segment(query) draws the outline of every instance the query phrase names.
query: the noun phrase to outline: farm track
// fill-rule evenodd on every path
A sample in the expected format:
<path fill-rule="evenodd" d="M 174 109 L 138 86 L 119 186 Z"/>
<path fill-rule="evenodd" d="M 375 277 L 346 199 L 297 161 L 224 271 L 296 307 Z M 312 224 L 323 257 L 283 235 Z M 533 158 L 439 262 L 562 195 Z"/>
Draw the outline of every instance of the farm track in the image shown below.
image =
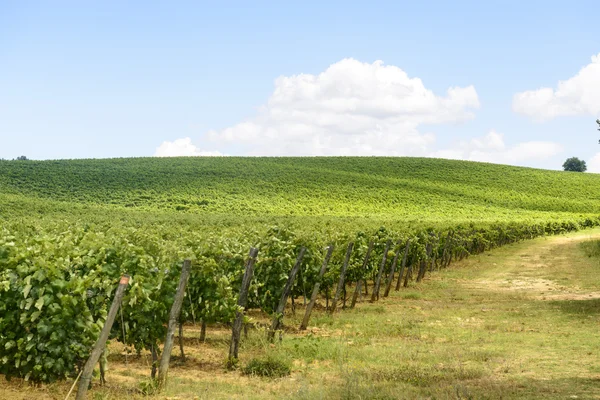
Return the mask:
<path fill-rule="evenodd" d="M 549 270 L 569 270 L 573 268 L 573 261 L 568 255 L 576 251 L 575 246 L 585 240 L 600 239 L 600 233 L 585 234 L 550 237 L 546 238 L 542 241 L 538 240 L 532 241 L 519 248 L 512 254 L 504 257 L 501 269 L 493 268 L 498 266 L 491 257 L 491 271 L 488 279 L 477 279 L 463 283 L 466 288 L 496 291 L 504 291 L 520 293 L 534 299 L 543 300 L 580 300 L 600 298 L 600 291 L 590 291 L 576 285 L 570 286 L 564 285 L 549 274 Z"/>

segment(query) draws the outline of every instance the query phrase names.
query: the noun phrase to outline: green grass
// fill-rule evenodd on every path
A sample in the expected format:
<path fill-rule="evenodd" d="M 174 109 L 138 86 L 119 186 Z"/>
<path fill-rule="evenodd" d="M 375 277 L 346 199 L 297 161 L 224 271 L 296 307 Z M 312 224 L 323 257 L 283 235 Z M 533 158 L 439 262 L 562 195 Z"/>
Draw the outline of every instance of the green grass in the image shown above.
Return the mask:
<path fill-rule="evenodd" d="M 251 359 L 243 368 L 241 372 L 245 375 L 266 377 L 271 378 L 280 378 L 291 374 L 291 363 L 287 359 L 280 357 L 275 357 L 270 354 L 265 357 Z"/>

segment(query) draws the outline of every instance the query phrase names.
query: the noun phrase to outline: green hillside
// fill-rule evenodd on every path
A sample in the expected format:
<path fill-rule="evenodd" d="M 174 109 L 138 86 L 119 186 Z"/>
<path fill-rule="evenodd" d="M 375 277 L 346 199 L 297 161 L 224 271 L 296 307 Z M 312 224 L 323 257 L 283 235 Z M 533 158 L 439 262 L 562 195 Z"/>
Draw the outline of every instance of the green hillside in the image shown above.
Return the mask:
<path fill-rule="evenodd" d="M 600 175 L 556 172 L 470 162 L 409 158 L 149 158 L 59 161 L 0 161 L 0 374 L 45 382 L 73 377 L 95 343 L 109 306 L 112 290 L 123 273 L 132 276 L 121 314 L 113 330 L 113 338 L 140 350 L 156 348 L 166 336 L 165 326 L 184 258 L 193 266 L 189 280 L 188 301 L 182 322 L 230 323 L 237 310 L 237 297 L 250 247 L 255 247 L 258 253 L 249 291 L 248 307 L 272 316 L 281 312 L 276 310 L 296 258 L 303 256 L 289 298 L 304 298 L 319 281 L 319 294 L 329 300 L 334 288 L 343 288 L 345 299 L 350 289 L 379 282 L 390 289 L 394 280 L 392 262 L 402 259 L 395 288 L 419 282 L 429 273 L 447 267 L 451 262 L 511 243 L 545 235 L 562 233 L 600 224 Z M 325 246 L 333 246 L 326 274 L 319 277 Z M 356 288 L 351 303 L 358 299 Z"/>
<path fill-rule="evenodd" d="M 154 158 L 46 161 L 0 161 L 0 184 L 2 215 L 30 212 L 27 207 L 64 210 L 65 205 L 78 205 L 106 210 L 138 210 L 201 216 L 221 215 L 254 216 L 318 216 L 363 217 L 402 221 L 491 221 L 511 219 L 558 217 L 576 214 L 600 214 L 600 175 L 550 171 L 473 162 L 416 158 L 359 158 L 355 157 L 295 158 Z"/>

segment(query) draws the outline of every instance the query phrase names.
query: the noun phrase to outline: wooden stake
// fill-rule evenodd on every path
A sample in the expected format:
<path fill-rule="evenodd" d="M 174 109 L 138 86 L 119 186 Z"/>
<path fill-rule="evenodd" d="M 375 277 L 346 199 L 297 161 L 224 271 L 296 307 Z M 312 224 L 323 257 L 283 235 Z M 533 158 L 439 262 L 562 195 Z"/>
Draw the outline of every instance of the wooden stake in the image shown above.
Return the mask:
<path fill-rule="evenodd" d="M 336 290 L 334 298 L 329 312 L 333 314 L 335 312 L 342 290 L 345 286 L 345 277 L 350 258 L 354 243 L 350 242 L 348 246 L 344 262 L 341 270 L 338 284 Z"/>
<path fill-rule="evenodd" d="M 411 260 L 411 263 L 410 263 L 405 277 L 403 286 L 406 287 L 408 286 L 409 279 L 412 279 L 413 271 L 413 264 L 415 264 L 417 260 L 415 258 L 417 257 L 413 257 Z"/>
<path fill-rule="evenodd" d="M 109 335 L 124 294 L 125 289 L 129 282 L 129 276 L 124 274 L 121 278 L 103 328 L 97 341 L 82 371 L 77 393 L 76 400 L 81 400 L 85 399 L 88 388 L 91 382 L 93 370 L 103 352 Z"/>
<path fill-rule="evenodd" d="M 185 292 L 185 288 L 188 280 L 191 268 L 191 260 L 185 260 L 183 266 L 175 296 L 174 302 L 171 309 L 168 323 L 167 334 L 165 340 L 161 359 L 158 370 L 158 386 L 162 387 L 166 384 L 170 358 L 174 342 L 174 332 L 179 318 Z"/>
<path fill-rule="evenodd" d="M 400 253 L 400 249 L 398 248 L 392 262 L 391 269 L 386 281 L 386 286 L 383 297 L 388 297 L 391 289 L 391 286 L 393 282 L 395 274 L 395 272 Z M 399 246 L 401 242 L 402 241 L 398 241 L 396 246 Z"/>
<path fill-rule="evenodd" d="M 425 260 L 421 260 L 419 265 L 419 269 L 417 275 L 416 282 L 419 283 L 422 279 L 424 277 L 427 263 Z"/>
<path fill-rule="evenodd" d="M 379 298 L 380 286 L 383 273 L 387 260 L 387 255 L 392 242 L 391 240 L 388 240 L 385 247 L 384 252 L 379 270 L 377 276 L 372 293 L 371 302 L 376 302 Z"/>
<path fill-rule="evenodd" d="M 443 265 L 444 268 L 447 268 L 450 264 L 452 260 L 453 253 L 452 246 L 453 248 L 454 238 L 454 231 L 451 231 L 451 234 L 449 234 L 448 243 L 448 247 L 445 261 Z"/>
<path fill-rule="evenodd" d="M 83 368 L 79 373 L 70 389 L 70 390 L 67 395 L 66 394 L 65 400 L 69 400 L 68 399 L 73 391 L 77 383 L 80 378 L 83 371 Z"/>
<path fill-rule="evenodd" d="M 396 284 L 395 291 L 399 291 L 401 284 L 403 275 L 407 261 L 407 258 L 410 247 L 410 239 L 408 239 L 405 248 L 402 261 L 401 268 L 399 272 L 398 279 Z"/>
<path fill-rule="evenodd" d="M 232 329 L 232 337 L 230 345 L 229 355 L 227 364 L 230 369 L 237 364 L 241 331 L 243 322 L 245 308 L 247 304 L 249 287 L 253 276 L 253 269 L 258 253 L 258 249 L 254 248 L 251 248 L 249 253 L 248 260 L 246 264 L 244 274 L 238 299 L 238 308 Z"/>
<path fill-rule="evenodd" d="M 351 308 L 354 308 L 358 299 L 359 295 L 360 295 L 362 282 L 364 280 L 363 276 L 367 266 L 374 243 L 375 242 L 371 241 L 370 240 L 368 249 L 363 263 L 362 268 L 359 272 L 361 275 L 358 280 L 357 283 L 353 296 L 351 304 Z"/>
<path fill-rule="evenodd" d="M 205 320 L 202 320 L 201 325 L 201 327 L 199 339 L 201 343 L 204 343 L 206 339 L 206 332 L 207 324 Z"/>
<path fill-rule="evenodd" d="M 310 300 L 306 308 L 305 314 L 302 322 L 300 326 L 300 330 L 304 330 L 307 328 L 308 324 L 320 287 L 321 281 L 323 277 L 332 254 L 334 247 L 328 245 L 326 254 L 324 259 L 316 282 L 313 289 Z"/>
<path fill-rule="evenodd" d="M 404 248 L 404 253 L 402 256 L 402 263 L 400 266 L 400 271 L 398 271 L 398 281 L 396 281 L 396 288 L 393 290 L 397 291 L 400 290 L 400 285 L 402 285 L 402 276 L 404 276 L 404 270 L 406 266 L 406 262 L 408 259 L 408 251 L 410 248 L 410 240 L 409 238 L 406 242 L 406 246 Z"/>
<path fill-rule="evenodd" d="M 151 379 L 155 379 L 156 377 L 157 370 L 158 366 L 158 359 L 157 344 L 155 343 L 151 345 L 151 350 L 150 348 L 152 358 L 151 373 Z"/>
<path fill-rule="evenodd" d="M 299 253 L 295 264 L 289 274 L 288 280 L 285 286 L 273 319 L 271 327 L 268 334 L 269 340 L 273 342 L 275 333 L 279 328 L 282 322 L 286 303 L 287 303 L 287 299 L 292 289 L 296 274 L 300 268 L 306 249 L 305 247 L 302 247 Z"/>

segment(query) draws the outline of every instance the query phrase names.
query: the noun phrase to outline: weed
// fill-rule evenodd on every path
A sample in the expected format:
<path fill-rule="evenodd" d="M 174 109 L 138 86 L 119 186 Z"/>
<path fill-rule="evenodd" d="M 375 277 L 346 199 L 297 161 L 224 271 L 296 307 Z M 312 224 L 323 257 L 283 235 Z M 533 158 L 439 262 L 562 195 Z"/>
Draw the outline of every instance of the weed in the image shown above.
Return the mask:
<path fill-rule="evenodd" d="M 258 376 L 276 378 L 291 375 L 291 364 L 286 360 L 276 357 L 273 355 L 269 355 L 264 358 L 253 358 L 242 370 L 243 374 L 253 376 Z"/>

